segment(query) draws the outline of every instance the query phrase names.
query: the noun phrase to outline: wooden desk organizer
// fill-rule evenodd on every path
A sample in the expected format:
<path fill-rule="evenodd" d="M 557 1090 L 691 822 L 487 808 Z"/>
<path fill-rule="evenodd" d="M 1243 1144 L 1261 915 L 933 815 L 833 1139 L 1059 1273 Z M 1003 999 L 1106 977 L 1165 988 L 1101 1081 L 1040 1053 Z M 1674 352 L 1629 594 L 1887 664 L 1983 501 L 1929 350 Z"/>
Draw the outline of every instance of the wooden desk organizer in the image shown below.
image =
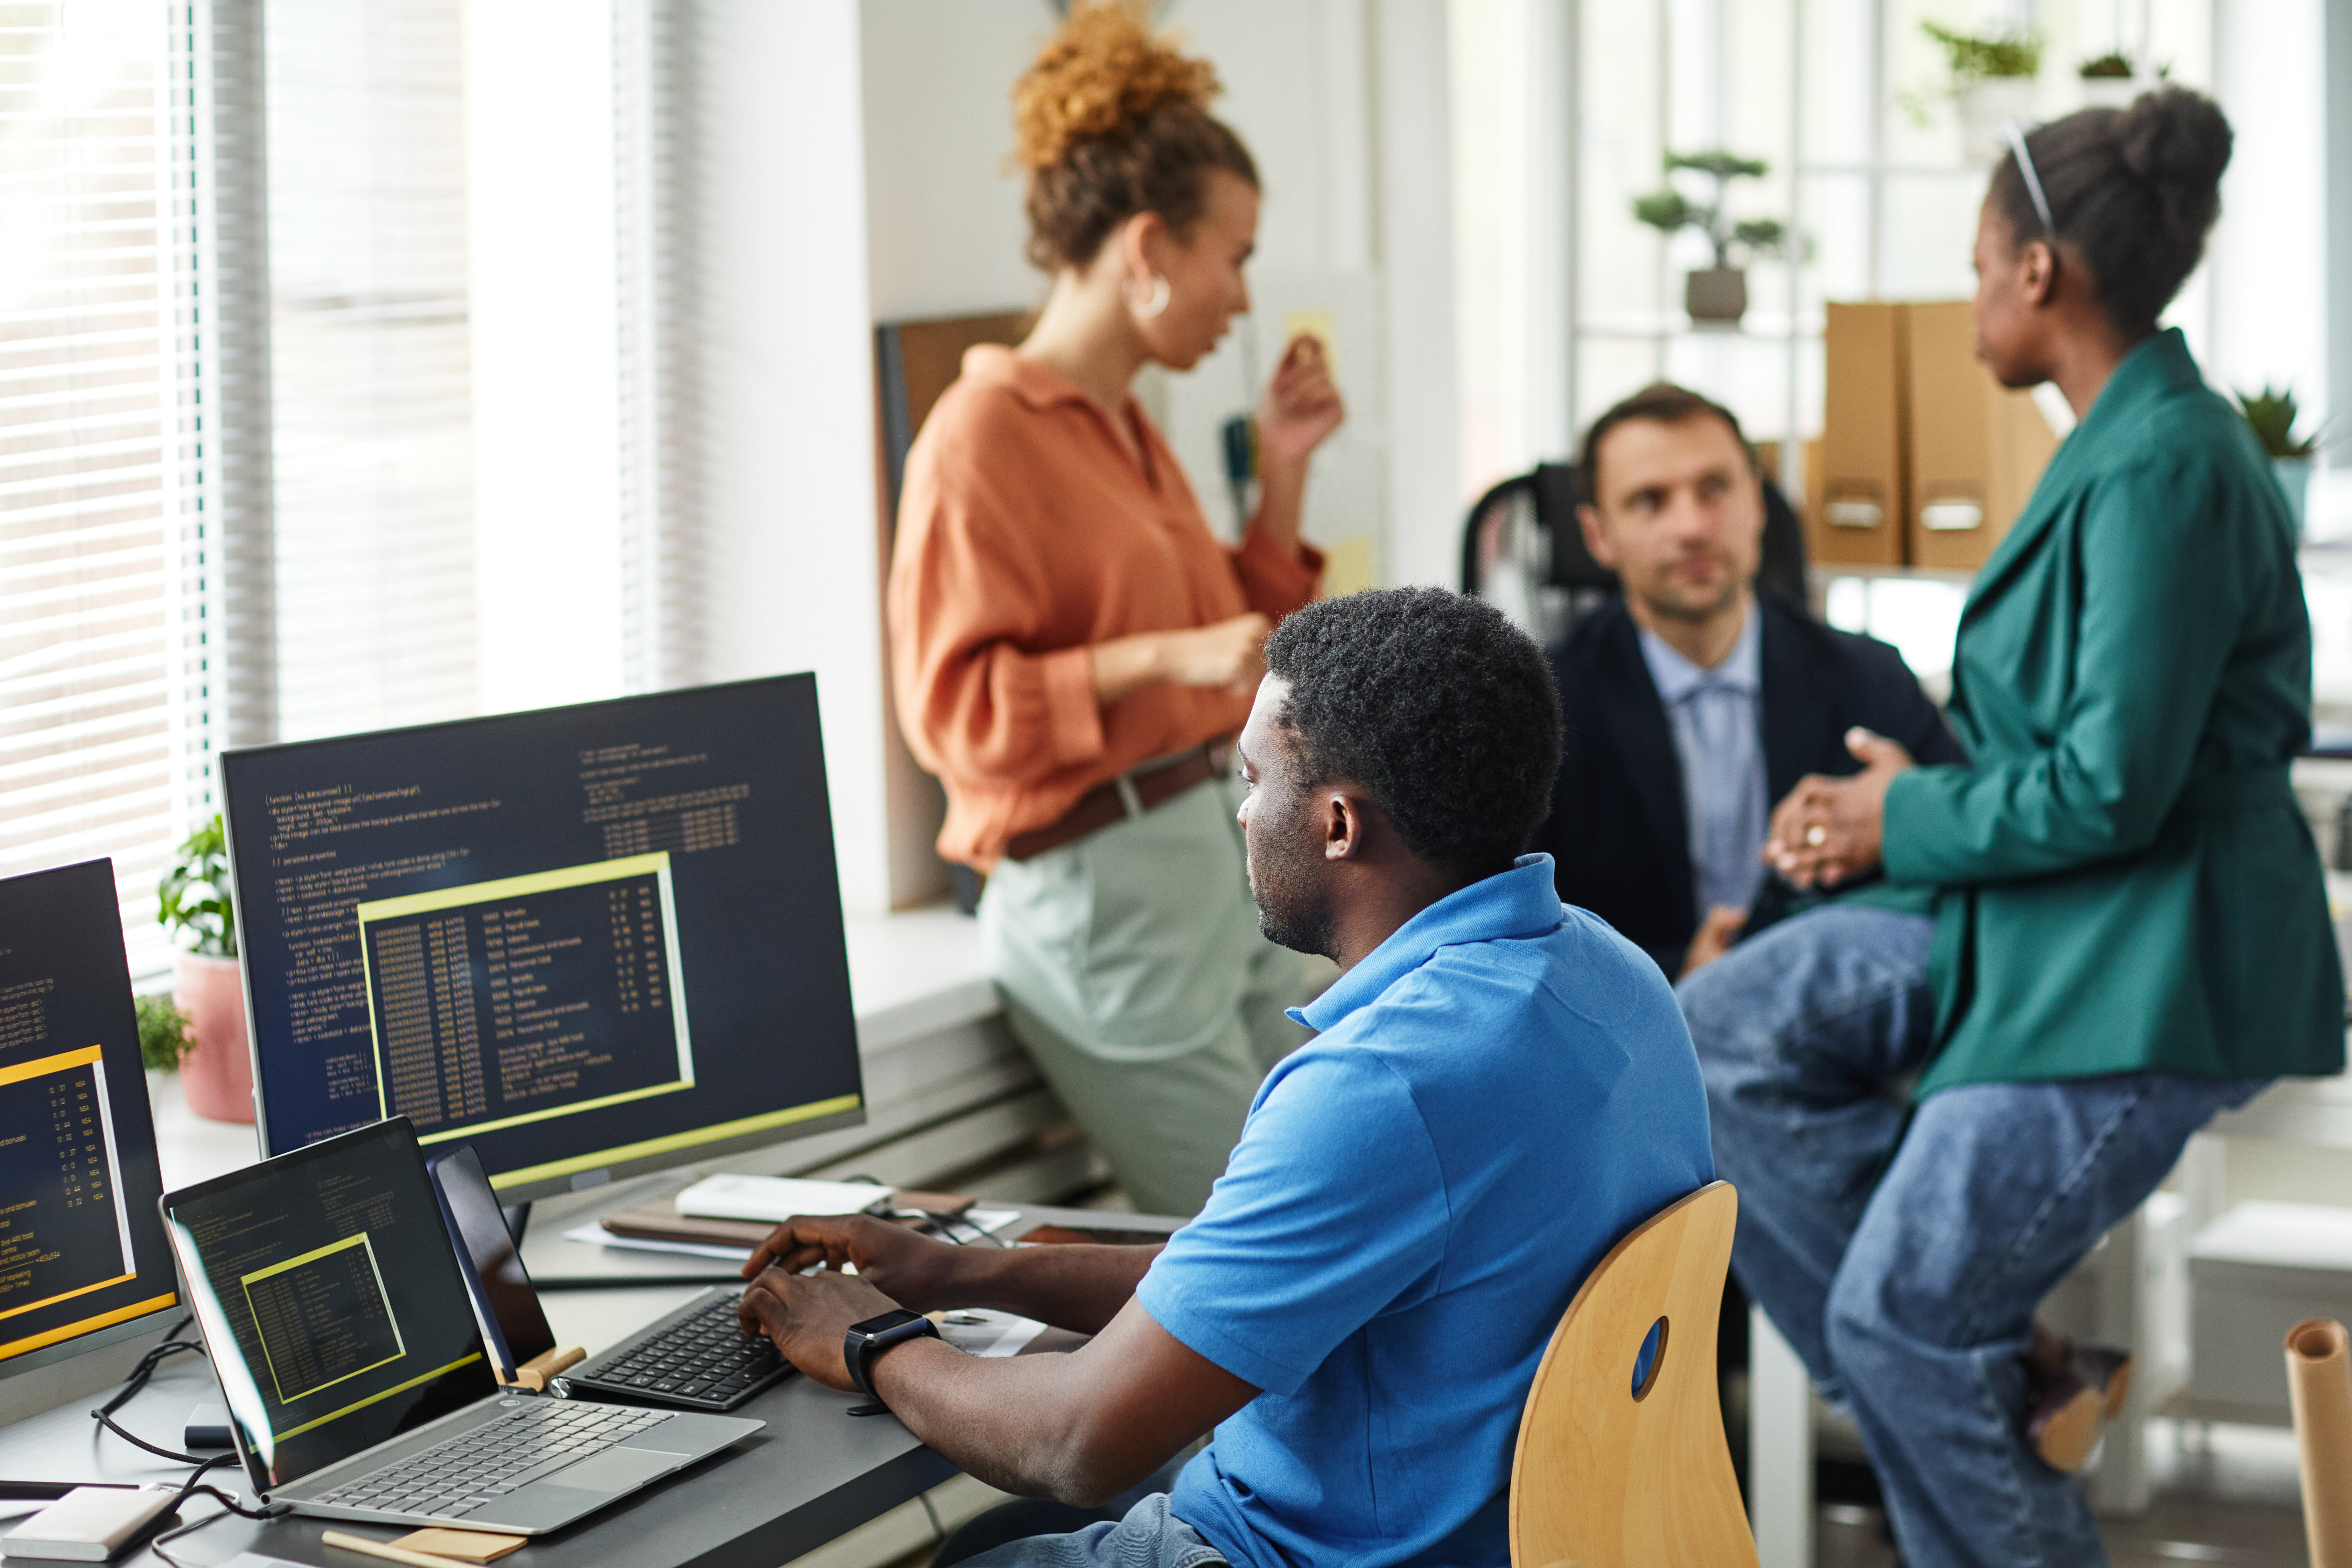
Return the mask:
<path fill-rule="evenodd" d="M 534 1392 L 544 1392 L 550 1381 L 556 1375 L 584 1360 L 584 1350 L 576 1346 L 556 1346 L 523 1363 L 511 1380 L 500 1377 L 499 1382 L 506 1386 L 522 1387 Z"/>

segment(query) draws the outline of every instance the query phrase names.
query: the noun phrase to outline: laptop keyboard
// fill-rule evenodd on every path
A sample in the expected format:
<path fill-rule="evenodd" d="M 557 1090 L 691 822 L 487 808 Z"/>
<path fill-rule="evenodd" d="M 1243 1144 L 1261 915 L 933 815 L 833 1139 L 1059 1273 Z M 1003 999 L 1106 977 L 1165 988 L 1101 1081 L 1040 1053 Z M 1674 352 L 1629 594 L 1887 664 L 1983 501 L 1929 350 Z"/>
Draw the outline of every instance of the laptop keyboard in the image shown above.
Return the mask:
<path fill-rule="evenodd" d="M 623 1352 L 609 1363 L 598 1367 L 583 1380 L 589 1384 L 661 1396 L 722 1404 L 786 1367 L 780 1354 L 766 1337 L 746 1337 L 739 1325 L 737 1300 L 730 1293 Z"/>
<path fill-rule="evenodd" d="M 520 1488 L 668 1419 L 669 1413 L 635 1407 L 592 1405 L 535 1398 L 523 1400 L 499 1418 L 384 1468 L 358 1478 L 315 1500 L 322 1505 L 459 1519 Z"/>

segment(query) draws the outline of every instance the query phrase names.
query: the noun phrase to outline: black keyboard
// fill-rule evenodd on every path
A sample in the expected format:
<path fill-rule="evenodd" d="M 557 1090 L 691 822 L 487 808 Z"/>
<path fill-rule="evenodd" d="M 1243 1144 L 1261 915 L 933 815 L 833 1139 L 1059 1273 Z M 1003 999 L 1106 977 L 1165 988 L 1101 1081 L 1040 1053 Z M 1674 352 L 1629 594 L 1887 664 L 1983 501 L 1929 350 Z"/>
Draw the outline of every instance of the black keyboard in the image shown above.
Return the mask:
<path fill-rule="evenodd" d="M 731 1289 L 648 1331 L 642 1339 L 559 1380 L 564 1390 L 607 1394 L 719 1411 L 734 1406 L 793 1370 L 766 1337 L 746 1337 L 738 1323 L 738 1294 Z"/>
<path fill-rule="evenodd" d="M 667 1413 L 632 1407 L 523 1398 L 485 1425 L 341 1485 L 315 1500 L 326 1505 L 443 1518 L 461 1518 L 518 1489 L 671 1418 Z"/>

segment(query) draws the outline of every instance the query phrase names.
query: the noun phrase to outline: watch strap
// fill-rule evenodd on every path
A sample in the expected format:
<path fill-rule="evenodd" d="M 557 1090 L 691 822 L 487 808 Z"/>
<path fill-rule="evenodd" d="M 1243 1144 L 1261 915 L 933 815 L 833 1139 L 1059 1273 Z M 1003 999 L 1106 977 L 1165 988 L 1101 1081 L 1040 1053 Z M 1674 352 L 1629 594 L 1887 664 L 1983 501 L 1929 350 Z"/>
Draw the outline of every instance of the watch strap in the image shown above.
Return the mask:
<path fill-rule="evenodd" d="M 873 1405 L 852 1413 L 866 1414 L 886 1408 L 872 1382 L 872 1364 L 884 1352 L 914 1339 L 941 1337 L 937 1325 L 926 1317 L 918 1316 L 874 1332 L 864 1323 L 852 1325 L 845 1336 L 845 1365 L 853 1382 Z"/>

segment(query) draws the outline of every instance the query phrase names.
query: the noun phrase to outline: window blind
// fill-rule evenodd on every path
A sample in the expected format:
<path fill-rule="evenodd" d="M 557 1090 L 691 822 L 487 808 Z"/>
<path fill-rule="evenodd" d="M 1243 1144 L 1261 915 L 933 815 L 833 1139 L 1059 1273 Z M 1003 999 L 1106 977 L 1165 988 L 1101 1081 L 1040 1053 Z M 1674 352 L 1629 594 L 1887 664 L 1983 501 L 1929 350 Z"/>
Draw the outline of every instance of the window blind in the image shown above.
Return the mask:
<path fill-rule="evenodd" d="M 698 384 L 695 270 L 699 150 L 694 111 L 700 44 L 694 0 L 614 0 L 617 271 L 622 405 L 620 409 L 624 670 L 630 689 L 647 690 L 692 684 L 705 675 L 699 610 Z"/>
<path fill-rule="evenodd" d="M 249 15 L 240 6 L 77 2 L 9 5 L 0 18 L 0 872 L 18 872 L 103 855 L 114 858 L 134 973 L 161 972 L 169 951 L 155 921 L 155 886 L 173 844 L 211 810 L 209 752 L 228 709 L 220 660 L 230 592 L 233 496 L 249 483 L 231 397 L 220 405 L 218 340 L 236 327 L 236 289 L 216 279 L 220 181 L 211 128 L 226 79 L 233 100 L 237 57 L 215 52 Z M 232 230 L 246 232 L 251 213 L 233 201 Z"/>
<path fill-rule="evenodd" d="M 289 740 L 473 714 L 486 704 L 481 648 L 505 610 L 487 563 L 478 508 L 477 338 L 495 300 L 480 293 L 468 219 L 469 183 L 488 119 L 468 108 L 467 16 L 462 0 L 306 0 L 270 7 L 267 26 L 275 504 L 274 648 L 277 736 Z M 611 314 L 577 330 L 618 331 L 619 397 L 581 437 L 581 462 L 618 461 L 620 626 L 579 626 L 581 637 L 619 639 L 623 686 L 642 690 L 695 679 L 691 377 L 678 322 L 690 305 L 678 213 L 689 195 L 691 150 L 681 130 L 692 51 L 688 0 L 613 0 L 603 16 L 543 0 L 546 26 L 595 26 L 612 47 L 611 142 L 579 154 L 611 160 L 615 299 Z"/>
<path fill-rule="evenodd" d="M 275 487 L 275 672 L 278 738 L 291 740 L 461 716 L 476 711 L 478 627 L 470 376 L 464 20 L 461 0 L 307 0 L 269 6 L 266 26 Z"/>

